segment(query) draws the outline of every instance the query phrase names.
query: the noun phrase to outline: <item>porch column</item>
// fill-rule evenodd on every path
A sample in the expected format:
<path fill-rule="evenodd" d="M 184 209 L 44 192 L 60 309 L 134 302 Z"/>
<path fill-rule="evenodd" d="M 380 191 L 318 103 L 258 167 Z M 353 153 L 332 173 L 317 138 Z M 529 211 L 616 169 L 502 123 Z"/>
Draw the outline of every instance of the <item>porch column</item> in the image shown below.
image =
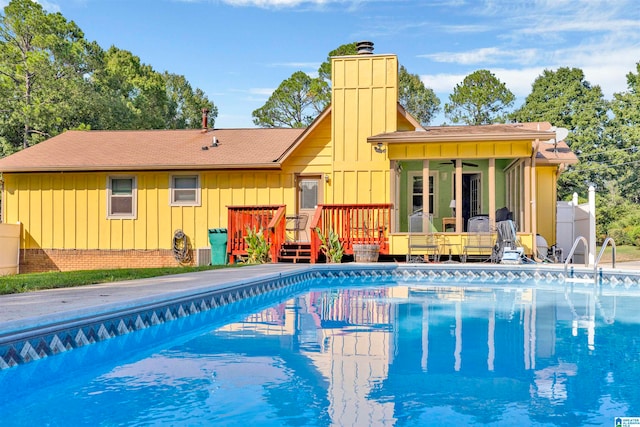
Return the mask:
<path fill-rule="evenodd" d="M 488 166 L 488 177 L 489 213 L 490 227 L 494 228 L 495 224 L 496 200 L 495 177 L 495 158 L 490 158 Z"/>
<path fill-rule="evenodd" d="M 398 191 L 398 187 L 400 179 L 399 176 L 400 174 L 397 161 L 391 159 L 390 164 L 391 169 L 390 172 L 390 201 L 393 205 L 391 217 L 390 232 L 393 233 L 397 231 L 396 226 L 398 222 L 398 208 L 399 204 L 397 199 L 399 196 L 400 192 Z"/>
<path fill-rule="evenodd" d="M 431 231 L 431 224 L 429 224 L 429 214 L 430 210 L 429 199 L 429 160 L 423 160 L 423 175 L 422 173 L 423 181 L 423 222 L 422 231 Z"/>
<path fill-rule="evenodd" d="M 524 214 L 524 227 L 523 231 L 526 233 L 530 233 L 532 231 L 531 226 L 532 196 L 531 166 L 531 159 L 527 157 L 524 161 L 524 204 L 523 208 Z"/>
<path fill-rule="evenodd" d="M 531 159 L 530 177 L 531 181 L 531 232 L 533 237 L 532 242 L 532 246 L 533 258 L 537 257 L 537 243 L 536 239 L 537 233 L 537 188 L 536 165 L 536 155 L 537 151 L 538 141 L 536 141 Z"/>
<path fill-rule="evenodd" d="M 455 164 L 455 180 L 456 178 L 455 193 L 456 210 L 455 212 L 456 224 L 456 228 L 455 232 L 460 233 L 464 231 L 463 221 L 462 202 L 462 190 L 463 186 L 462 167 L 462 159 L 456 159 Z"/>

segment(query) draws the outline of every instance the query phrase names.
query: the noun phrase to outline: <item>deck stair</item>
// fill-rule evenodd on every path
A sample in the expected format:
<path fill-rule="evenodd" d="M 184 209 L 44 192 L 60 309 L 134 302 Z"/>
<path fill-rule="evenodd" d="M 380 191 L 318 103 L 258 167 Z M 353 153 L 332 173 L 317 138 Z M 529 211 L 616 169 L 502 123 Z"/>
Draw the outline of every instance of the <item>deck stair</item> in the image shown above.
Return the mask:
<path fill-rule="evenodd" d="M 311 263 L 311 242 L 285 242 L 282 246 L 278 258 L 278 262 L 306 263 Z"/>

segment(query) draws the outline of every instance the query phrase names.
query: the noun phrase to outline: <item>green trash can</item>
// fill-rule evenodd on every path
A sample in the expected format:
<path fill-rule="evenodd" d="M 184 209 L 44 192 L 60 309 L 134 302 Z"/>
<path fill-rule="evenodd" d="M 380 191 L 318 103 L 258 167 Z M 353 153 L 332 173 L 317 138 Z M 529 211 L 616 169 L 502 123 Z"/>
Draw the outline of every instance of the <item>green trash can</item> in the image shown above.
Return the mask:
<path fill-rule="evenodd" d="M 209 239 L 211 250 L 211 265 L 223 265 L 227 264 L 227 229 L 223 228 L 216 228 L 214 229 L 209 229 Z"/>

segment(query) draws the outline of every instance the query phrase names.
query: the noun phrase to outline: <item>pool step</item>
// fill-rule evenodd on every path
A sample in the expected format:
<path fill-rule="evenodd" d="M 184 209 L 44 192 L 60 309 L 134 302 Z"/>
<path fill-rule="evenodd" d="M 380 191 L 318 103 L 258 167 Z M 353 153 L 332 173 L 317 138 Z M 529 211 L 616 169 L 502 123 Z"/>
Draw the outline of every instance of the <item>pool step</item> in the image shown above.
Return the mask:
<path fill-rule="evenodd" d="M 279 262 L 306 263 L 311 263 L 311 244 L 308 242 L 285 242 L 282 246 L 280 253 L 278 258 Z"/>

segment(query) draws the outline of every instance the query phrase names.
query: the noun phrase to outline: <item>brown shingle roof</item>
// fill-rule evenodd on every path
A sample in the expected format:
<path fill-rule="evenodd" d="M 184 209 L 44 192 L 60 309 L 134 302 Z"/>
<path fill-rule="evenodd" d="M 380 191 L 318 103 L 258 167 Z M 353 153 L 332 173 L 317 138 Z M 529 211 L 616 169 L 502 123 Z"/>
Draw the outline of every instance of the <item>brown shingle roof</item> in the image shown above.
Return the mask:
<path fill-rule="evenodd" d="M 484 141 L 495 140 L 516 140 L 542 138 L 550 138 L 553 134 L 548 131 L 537 130 L 526 127 L 520 124 L 495 124 L 493 125 L 467 126 L 429 126 L 424 128 L 424 130 L 391 132 L 373 136 L 368 138 L 369 142 L 375 143 L 379 142 L 396 143 L 419 142 L 473 141 L 484 140 Z"/>
<path fill-rule="evenodd" d="M 398 131 L 376 135 L 368 138 L 368 142 L 375 144 L 380 142 L 388 144 L 407 143 L 452 142 L 475 141 L 513 141 L 527 139 L 540 141 L 536 158 L 542 163 L 561 163 L 570 164 L 577 163 L 577 158 L 564 141 L 559 141 L 554 149 L 554 145 L 543 142 L 549 140 L 555 136 L 555 132 L 551 131 L 551 124 L 547 122 L 531 123 L 500 124 L 473 126 L 427 126 L 424 130 L 408 131 Z"/>
<path fill-rule="evenodd" d="M 305 129 L 216 129 L 205 132 L 201 130 L 151 130 L 129 131 L 69 131 L 33 146 L 0 160 L 0 171 L 6 172 L 89 170 L 129 170 L 184 169 L 264 168 L 279 167 L 278 160 L 303 132 Z M 211 147 L 214 135 L 219 143 L 217 147 Z"/>

